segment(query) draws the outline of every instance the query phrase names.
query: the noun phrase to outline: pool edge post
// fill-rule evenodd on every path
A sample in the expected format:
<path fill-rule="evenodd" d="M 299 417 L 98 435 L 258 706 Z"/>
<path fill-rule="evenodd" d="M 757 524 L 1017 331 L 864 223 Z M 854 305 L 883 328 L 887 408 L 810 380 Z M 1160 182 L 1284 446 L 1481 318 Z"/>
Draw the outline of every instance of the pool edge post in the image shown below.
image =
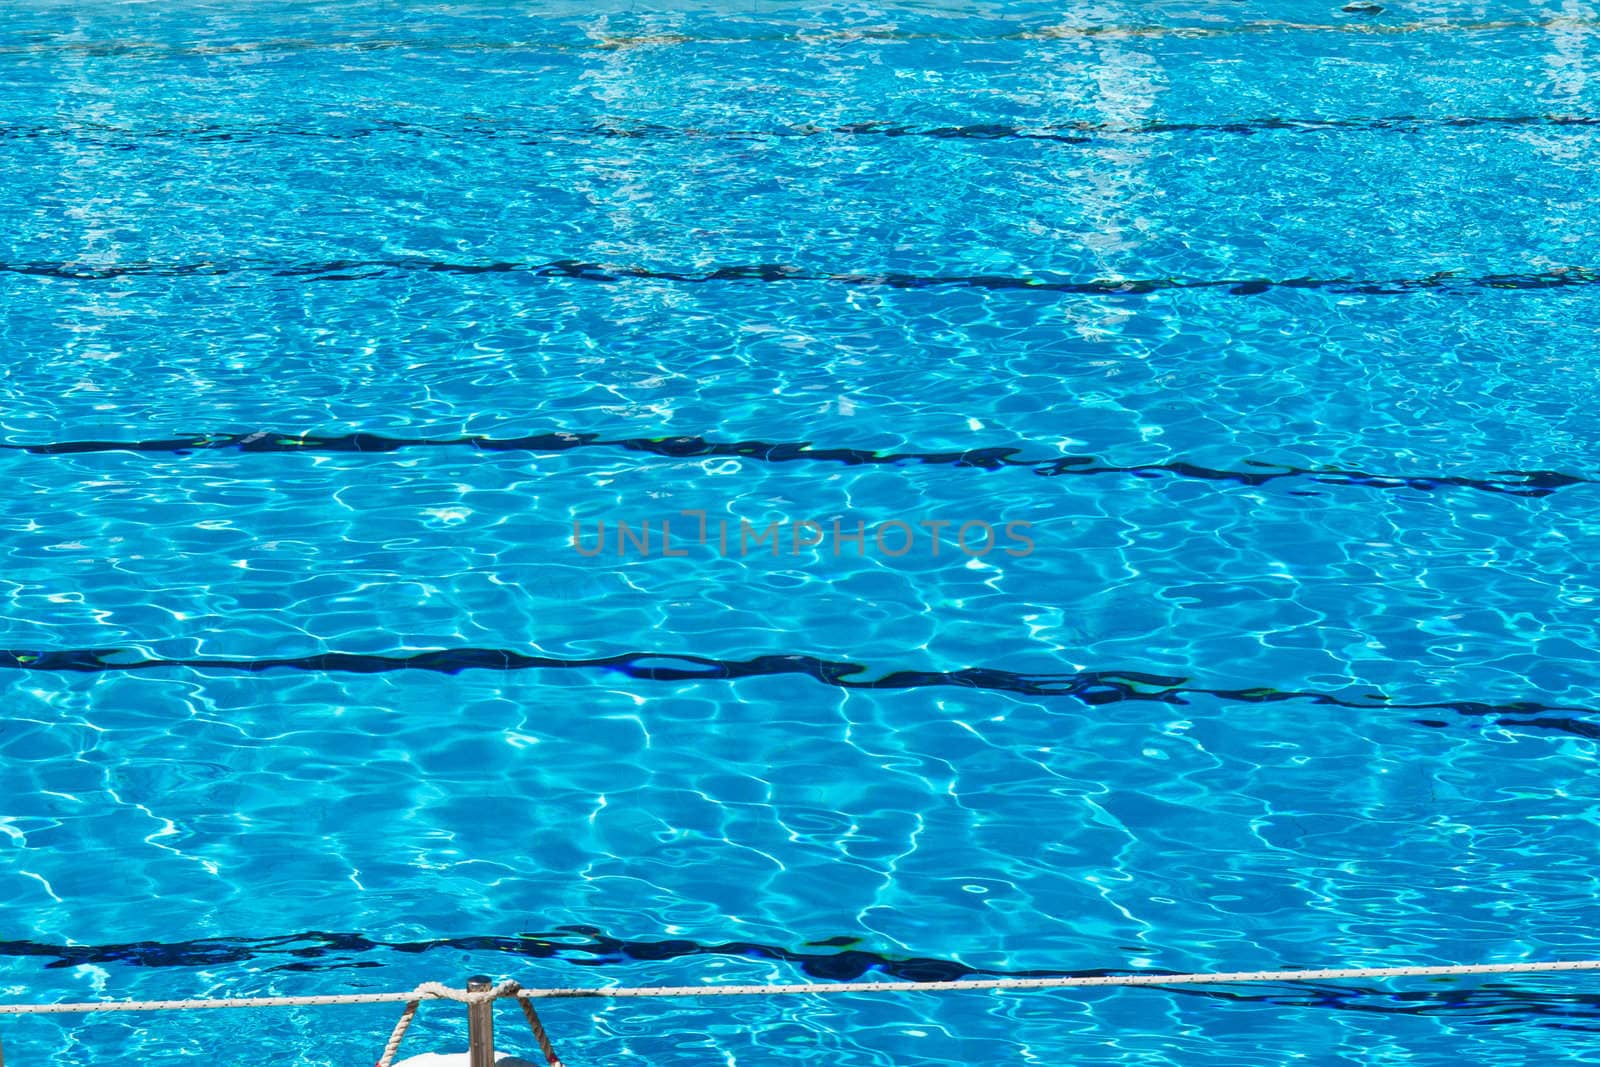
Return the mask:
<path fill-rule="evenodd" d="M 494 1057 L 493 1015 L 494 1001 L 490 998 L 468 1004 L 469 1028 L 469 1044 L 468 1067 L 493 1067 Z M 495 986 L 488 976 L 476 975 L 468 978 L 466 988 L 469 993 L 489 992 Z"/>

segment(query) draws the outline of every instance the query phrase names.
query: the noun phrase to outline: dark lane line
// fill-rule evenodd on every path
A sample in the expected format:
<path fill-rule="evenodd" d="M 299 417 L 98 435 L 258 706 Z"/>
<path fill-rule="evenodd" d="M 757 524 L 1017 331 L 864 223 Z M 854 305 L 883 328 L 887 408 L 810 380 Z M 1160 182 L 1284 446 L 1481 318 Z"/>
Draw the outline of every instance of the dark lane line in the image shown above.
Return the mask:
<path fill-rule="evenodd" d="M 685 939 L 618 939 L 590 926 L 567 926 L 541 933 L 388 942 L 353 933 L 314 931 L 269 938 L 214 938 L 174 943 L 144 942 L 98 945 L 54 945 L 28 940 L 0 941 L 0 958 L 40 960 L 47 970 L 82 966 L 205 969 L 235 964 L 265 964 L 258 973 L 297 973 L 383 968 L 383 953 L 418 955 L 436 951 L 495 953 L 520 960 L 556 961 L 579 967 L 604 968 L 705 957 L 742 959 L 787 964 L 817 982 L 874 981 L 946 982 L 974 978 L 1096 977 L 1127 974 L 1176 973 L 1153 970 L 978 969 L 952 959 L 893 956 L 857 948 L 862 939 L 842 936 L 807 942 L 801 950 L 754 942 L 699 943 Z M 1483 1025 L 1550 1020 L 1564 1029 L 1600 1030 L 1600 993 L 1519 990 L 1512 982 L 1497 981 L 1476 986 L 1458 983 L 1415 990 L 1328 983 L 1282 983 L 1250 989 L 1184 986 L 1162 987 L 1165 992 L 1232 1002 L 1392 1015 L 1463 1016 Z"/>
<path fill-rule="evenodd" d="M 280 138 L 350 141 L 386 136 L 467 141 L 514 140 L 522 144 L 565 143 L 582 140 L 718 141 L 778 141 L 833 137 L 915 138 L 954 141 L 1016 141 L 1082 145 L 1110 138 L 1204 134 L 1247 136 L 1274 133 L 1365 132 L 1419 133 L 1481 129 L 1542 129 L 1579 131 L 1600 126 L 1600 117 L 1577 114 L 1530 114 L 1522 115 L 1401 115 L 1341 118 L 1272 116 L 1216 121 L 1153 121 L 1131 124 L 1082 121 L 1047 123 L 979 122 L 951 125 L 919 125 L 883 119 L 828 125 L 803 122 L 763 129 L 708 129 L 649 123 L 626 125 L 602 122 L 573 127 L 515 126 L 485 115 L 482 120 L 451 126 L 378 117 L 321 125 L 277 121 L 233 124 L 208 123 L 140 128 L 107 124 L 0 123 L 0 142 L 66 139 L 99 143 L 127 149 L 165 142 L 262 142 Z"/>
<path fill-rule="evenodd" d="M 1553 471 L 1504 470 L 1485 478 L 1450 475 L 1391 475 L 1344 468 L 1305 468 L 1245 459 L 1246 471 L 1207 467 L 1182 461 L 1129 465 L 1107 464 L 1092 456 L 1073 456 L 1050 459 L 1020 459 L 1021 448 L 995 447 L 943 452 L 889 452 L 837 447 L 813 448 L 809 442 L 776 443 L 760 441 L 717 442 L 694 436 L 606 439 L 597 434 L 558 432 L 511 437 L 402 438 L 370 433 L 323 436 L 255 432 L 229 434 L 195 434 L 133 441 L 77 440 L 28 444 L 0 443 L 0 450 L 45 456 L 127 452 L 183 456 L 198 452 L 232 450 L 250 453 L 326 453 L 381 454 L 416 448 L 464 448 L 479 451 L 554 454 L 581 449 L 618 449 L 670 458 L 729 457 L 769 463 L 826 462 L 849 466 L 913 464 L 994 471 L 1009 468 L 1029 469 L 1043 477 L 1119 474 L 1148 479 L 1171 477 L 1258 487 L 1283 479 L 1306 479 L 1318 484 L 1427 492 L 1459 488 L 1515 497 L 1540 498 L 1571 486 L 1597 483 L 1595 478 Z"/>
<path fill-rule="evenodd" d="M 600 283 L 655 282 L 686 285 L 801 282 L 910 291 L 948 288 L 1055 295 L 1140 296 L 1182 290 L 1219 290 L 1233 296 L 1252 296 L 1275 290 L 1310 290 L 1342 295 L 1408 295 L 1422 293 L 1461 296 L 1488 292 L 1565 290 L 1600 285 L 1600 270 L 1573 266 L 1540 271 L 1469 275 L 1453 271 L 1396 279 L 1359 279 L 1346 277 L 1232 278 L 1208 279 L 1174 277 L 1072 280 L 1032 275 L 916 274 L 901 272 L 822 272 L 782 263 L 739 264 L 703 271 L 681 271 L 568 259 L 544 261 L 466 261 L 416 256 L 381 259 L 343 259 L 298 263 L 257 260 L 164 263 L 140 261 L 103 265 L 80 261 L 0 261 L 0 273 L 60 281 L 95 282 L 130 278 L 211 278 L 247 274 L 318 281 L 358 281 L 414 273 L 485 276 L 506 275 Z"/>
<path fill-rule="evenodd" d="M 550 932 L 504 936 L 460 937 L 394 942 L 371 939 L 362 934 L 314 931 L 269 938 L 210 938 L 176 943 L 142 942 L 98 946 L 45 944 L 26 940 L 0 941 L 0 957 L 43 959 L 47 968 L 66 968 L 87 965 L 200 968 L 283 959 L 289 960 L 271 970 L 306 971 L 349 965 L 353 957 L 385 951 L 414 955 L 433 951 L 496 952 L 528 959 L 556 959 L 579 966 L 602 967 L 628 963 L 668 961 L 697 956 L 732 957 L 792 964 L 810 978 L 847 981 L 871 975 L 903 981 L 946 981 L 972 976 L 1050 977 L 1062 974 L 1101 975 L 1114 972 L 995 971 L 972 968 L 955 961 L 926 958 L 893 957 L 852 948 L 860 939 L 838 937 L 805 943 L 805 948 L 835 951 L 800 951 L 752 942 L 701 944 L 686 940 L 625 940 L 612 937 L 591 926 L 566 926 Z"/>
<path fill-rule="evenodd" d="M 1189 686 L 1186 677 L 1117 670 L 1051 674 L 1028 674 L 992 668 L 972 667 L 948 671 L 899 670 L 872 677 L 866 665 L 796 654 L 766 655 L 740 660 L 656 652 L 629 652 L 605 657 L 559 658 L 494 648 L 460 647 L 397 655 L 327 652 L 302 656 L 251 659 L 219 657 L 143 658 L 133 649 L 0 650 L 0 670 L 90 674 L 113 674 L 163 670 L 248 674 L 277 670 L 374 675 L 414 671 L 453 675 L 470 670 L 509 672 L 546 669 L 615 672 L 636 680 L 659 682 L 733 682 L 748 678 L 799 675 L 838 689 L 888 691 L 944 687 L 1008 693 L 1031 698 L 1068 698 L 1092 707 L 1128 702 L 1154 702 L 1185 706 L 1193 696 L 1247 704 L 1298 702 L 1358 710 L 1386 710 L 1399 712 L 1450 711 L 1460 715 L 1492 718 L 1497 726 L 1530 726 L 1600 740 L 1600 708 L 1551 705 L 1533 701 L 1490 702 L 1461 700 L 1400 703 L 1374 693 L 1360 700 L 1325 692 L 1256 687 L 1232 689 Z M 1449 724 L 1436 719 L 1412 719 L 1417 724 L 1442 729 Z"/>
<path fill-rule="evenodd" d="M 305 37 L 210 43 L 178 43 L 143 40 L 94 40 L 50 39 L 41 34 L 27 43 L 0 45 L 0 55 L 28 56 L 70 53 L 93 56 L 150 59 L 193 56 L 222 57 L 268 53 L 295 54 L 322 51 L 368 53 L 385 51 L 438 52 L 549 51 L 559 53 L 607 52 L 688 46 L 703 47 L 793 44 L 807 47 L 915 43 L 976 45 L 1014 42 L 1033 45 L 1096 39 L 1212 39 L 1244 36 L 1329 33 L 1361 36 L 1462 35 L 1483 33 L 1583 29 L 1600 25 L 1600 19 L 1573 15 L 1463 20 L 1432 19 L 1397 21 L 1377 17 L 1383 10 L 1350 6 L 1341 10 L 1352 17 L 1340 22 L 1298 22 L 1285 19 L 1258 19 L 1228 23 L 1169 25 L 1146 23 L 1056 24 L 1021 26 L 1007 32 L 980 34 L 874 26 L 793 29 L 735 35 L 699 35 L 676 31 L 601 34 L 580 39 L 496 38 L 426 35 L 318 40 Z"/>

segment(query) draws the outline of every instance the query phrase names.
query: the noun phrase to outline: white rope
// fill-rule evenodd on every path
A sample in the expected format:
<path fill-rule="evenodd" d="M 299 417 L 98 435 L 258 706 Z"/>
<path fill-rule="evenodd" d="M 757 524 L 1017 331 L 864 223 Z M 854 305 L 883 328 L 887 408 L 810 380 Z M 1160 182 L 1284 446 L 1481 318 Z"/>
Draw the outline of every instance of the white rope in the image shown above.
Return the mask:
<path fill-rule="evenodd" d="M 400 1045 L 412 1022 L 420 1006 L 420 1001 L 414 1000 L 407 1003 L 382 1052 L 374 1067 L 391 1067 Z"/>
<path fill-rule="evenodd" d="M 626 998 L 631 997 L 718 996 L 977 990 L 1003 990 L 1119 986 L 1156 986 L 1261 982 L 1299 982 L 1344 979 L 1600 970 L 1600 961 L 1559 962 L 1372 968 L 1076 977 L 974 979 L 924 982 L 866 982 L 815 984 L 570 989 L 522 989 L 514 995 L 527 998 L 586 997 Z"/>
<path fill-rule="evenodd" d="M 212 999 L 89 1002 L 38 1005 L 16 1004 L 0 1004 L 0 1015 L 53 1014 L 74 1014 L 106 1012 L 195 1010 L 393 1003 L 401 1003 L 416 999 L 438 999 L 433 994 L 406 992 L 317 996 Z"/>
<path fill-rule="evenodd" d="M 1405 967 L 1034 978 L 984 978 L 949 981 L 853 982 L 848 983 L 582 988 L 522 988 L 510 980 L 491 990 L 473 993 L 431 982 L 403 992 L 311 996 L 149 1001 L 116 1001 L 35 1005 L 25 1004 L 0 1004 L 0 1015 L 57 1014 L 379 1004 L 445 999 L 468 1004 L 508 997 L 525 999 L 719 996 L 1006 990 L 1091 987 L 1199 985 L 1260 982 L 1302 982 L 1326 980 L 1562 972 L 1600 970 L 1600 960 Z"/>
<path fill-rule="evenodd" d="M 555 1050 L 541 1019 L 529 998 L 520 996 L 521 990 L 516 982 L 505 982 L 501 988 L 503 992 L 515 998 L 528 1022 L 542 1053 L 546 1058 L 548 1067 L 566 1067 Z M 379 1067 L 388 1067 L 380 1064 Z"/>

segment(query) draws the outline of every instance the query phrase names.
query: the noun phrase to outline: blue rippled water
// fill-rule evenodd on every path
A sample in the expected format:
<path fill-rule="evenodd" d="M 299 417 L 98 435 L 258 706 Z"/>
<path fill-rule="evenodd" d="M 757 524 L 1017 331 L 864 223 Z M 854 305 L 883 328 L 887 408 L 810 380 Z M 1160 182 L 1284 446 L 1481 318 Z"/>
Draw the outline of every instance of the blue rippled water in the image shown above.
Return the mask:
<path fill-rule="evenodd" d="M 0 467 L 7 493 L 0 533 L 0 996 L 9 1001 L 389 990 L 481 971 L 539 984 L 635 984 L 1489 962 L 1599 958 L 1600 423 L 1594 417 L 1600 273 L 1600 4 L 1247 0 L 585 4 L 21 0 L 0 25 Z M 1583 975 L 1157 990 L 551 1004 L 546 1017 L 569 1063 L 1330 1065 L 1600 1062 L 1600 983 Z M 371 1063 L 395 1014 L 380 1008 L 0 1021 L 8 1063 L 163 1063 L 245 1055 L 291 1065 Z M 461 1045 L 461 1012 L 425 1008 L 411 1050 Z"/>

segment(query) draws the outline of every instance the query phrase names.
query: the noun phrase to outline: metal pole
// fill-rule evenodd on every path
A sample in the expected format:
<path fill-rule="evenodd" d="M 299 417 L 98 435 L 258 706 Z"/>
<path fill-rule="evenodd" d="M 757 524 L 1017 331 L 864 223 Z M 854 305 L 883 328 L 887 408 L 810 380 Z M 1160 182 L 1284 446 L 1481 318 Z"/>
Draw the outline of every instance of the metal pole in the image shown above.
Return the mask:
<path fill-rule="evenodd" d="M 469 1022 L 469 1067 L 493 1067 L 494 1062 L 493 999 L 468 1004 Z M 469 977 L 466 988 L 469 993 L 488 992 L 494 988 L 494 983 L 488 976 Z"/>

